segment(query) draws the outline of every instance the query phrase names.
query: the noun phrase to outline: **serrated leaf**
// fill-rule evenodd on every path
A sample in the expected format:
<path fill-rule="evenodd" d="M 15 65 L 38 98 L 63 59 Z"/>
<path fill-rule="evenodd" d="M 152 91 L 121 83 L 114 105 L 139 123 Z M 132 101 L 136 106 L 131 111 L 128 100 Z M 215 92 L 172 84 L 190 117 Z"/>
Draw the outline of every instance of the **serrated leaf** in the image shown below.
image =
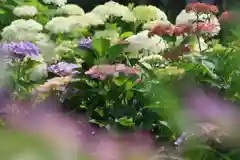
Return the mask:
<path fill-rule="evenodd" d="M 107 52 L 110 46 L 110 41 L 107 39 L 99 38 L 101 39 L 95 38 L 93 38 L 92 43 L 92 48 L 97 52 L 99 57 L 104 56 Z"/>
<path fill-rule="evenodd" d="M 108 49 L 107 54 L 108 52 L 108 60 L 111 61 L 115 60 L 120 54 L 121 56 L 121 52 L 122 54 L 124 50 L 128 45 L 129 44 L 117 44 L 112 46 Z"/>

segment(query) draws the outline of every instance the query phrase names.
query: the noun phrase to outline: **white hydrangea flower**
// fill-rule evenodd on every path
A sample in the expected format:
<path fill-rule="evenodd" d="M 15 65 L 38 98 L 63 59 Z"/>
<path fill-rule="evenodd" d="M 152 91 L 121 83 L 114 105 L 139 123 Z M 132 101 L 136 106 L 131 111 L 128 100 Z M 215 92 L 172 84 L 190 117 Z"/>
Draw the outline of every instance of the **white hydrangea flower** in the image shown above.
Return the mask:
<path fill-rule="evenodd" d="M 43 30 L 43 26 L 39 23 L 32 19 L 28 20 L 19 19 L 14 21 L 8 26 L 4 27 L 1 33 L 2 39 L 5 41 L 31 41 L 35 39 L 37 34 Z"/>
<path fill-rule="evenodd" d="M 83 9 L 77 5 L 73 4 L 68 4 L 64 5 L 57 9 L 57 13 L 71 15 L 84 15 L 85 13 Z"/>
<path fill-rule="evenodd" d="M 163 57 L 161 55 L 155 54 L 153 55 L 148 56 L 144 56 L 138 61 L 141 63 L 146 67 L 149 69 L 152 69 L 152 67 L 153 69 L 152 64 L 156 64 L 156 62 L 161 62 L 165 61 Z"/>
<path fill-rule="evenodd" d="M 158 20 L 153 20 L 155 21 L 150 21 L 144 24 L 142 28 L 145 29 L 152 29 L 154 26 L 162 24 L 170 24 L 172 23 L 167 20 L 166 21 Z"/>
<path fill-rule="evenodd" d="M 74 48 L 78 47 L 77 46 L 77 43 L 76 43 L 72 41 L 64 41 L 58 45 L 55 49 L 54 51 L 56 55 L 57 55 L 61 56 L 65 54 L 74 53 Z"/>
<path fill-rule="evenodd" d="M 123 21 L 130 22 L 135 22 L 136 19 L 134 15 L 130 10 L 129 8 L 116 2 L 110 1 L 103 5 L 99 5 L 95 7 L 92 11 L 92 12 L 101 17 L 101 19 L 105 21 L 111 17 L 120 17 Z"/>
<path fill-rule="evenodd" d="M 101 18 L 99 16 L 91 12 L 87 13 L 86 14 L 82 16 L 83 20 L 90 26 L 92 26 L 103 25 L 104 23 L 103 19 L 102 21 Z"/>
<path fill-rule="evenodd" d="M 58 6 L 62 6 L 66 4 L 67 2 L 67 0 L 43 0 L 43 3 L 48 4 L 53 4 Z"/>
<path fill-rule="evenodd" d="M 164 21 L 168 21 L 167 18 L 166 14 L 163 11 L 156 7 L 151 5 L 139 5 L 134 8 L 133 7 L 133 12 L 136 18 L 141 21 L 152 21 L 157 20 Z"/>
<path fill-rule="evenodd" d="M 16 20 L 11 23 L 11 25 L 15 26 L 16 27 L 20 30 L 28 30 L 30 32 L 39 32 L 43 30 L 43 26 L 39 23 L 36 21 L 32 19 L 27 20 L 19 19 L 20 20 Z"/>
<path fill-rule="evenodd" d="M 35 38 L 35 41 L 50 41 L 51 40 L 49 35 L 42 33 L 38 33 Z"/>
<path fill-rule="evenodd" d="M 199 17 L 198 18 L 195 12 L 186 12 L 186 10 L 182 10 L 176 18 L 176 25 L 186 24 L 191 23 L 195 23 L 197 20 L 205 22 L 210 24 L 216 26 L 214 30 L 211 32 L 211 36 L 213 36 L 217 35 L 220 31 L 221 29 L 220 24 L 217 17 L 213 14 L 203 14 L 199 15 Z"/>
<path fill-rule="evenodd" d="M 138 52 L 142 50 L 146 50 L 150 52 L 152 52 L 152 54 L 157 53 L 159 53 L 163 51 L 168 48 L 168 45 L 161 37 L 157 36 L 153 36 L 149 38 L 148 35 L 149 31 L 148 30 L 144 30 L 144 31 L 138 33 L 138 34 L 129 37 L 125 40 L 128 41 L 130 43 L 126 49 L 124 50 L 127 52 Z"/>
<path fill-rule="evenodd" d="M 31 6 L 25 5 L 23 6 L 19 6 L 14 8 L 13 13 L 15 15 L 19 17 L 32 17 L 36 15 L 37 13 L 38 12 L 36 7 L 35 6 Z"/>
<path fill-rule="evenodd" d="M 70 16 L 67 18 L 71 19 L 71 20 L 76 22 L 75 25 L 75 27 L 85 28 L 87 27 L 94 26 L 103 25 L 104 23 L 104 21 L 95 14 L 90 12 L 88 13 L 87 13 L 81 16 Z"/>
<path fill-rule="evenodd" d="M 73 30 L 77 23 L 77 21 L 71 18 L 67 17 L 54 17 L 53 19 L 48 22 L 45 26 L 45 28 L 49 31 L 54 34 L 65 33 L 69 33 Z"/>
<path fill-rule="evenodd" d="M 162 56 L 160 55 L 152 55 L 148 56 L 146 56 L 142 57 L 139 61 L 142 62 L 146 61 L 144 62 L 152 61 L 156 61 L 160 60 L 158 61 L 164 60 Z"/>

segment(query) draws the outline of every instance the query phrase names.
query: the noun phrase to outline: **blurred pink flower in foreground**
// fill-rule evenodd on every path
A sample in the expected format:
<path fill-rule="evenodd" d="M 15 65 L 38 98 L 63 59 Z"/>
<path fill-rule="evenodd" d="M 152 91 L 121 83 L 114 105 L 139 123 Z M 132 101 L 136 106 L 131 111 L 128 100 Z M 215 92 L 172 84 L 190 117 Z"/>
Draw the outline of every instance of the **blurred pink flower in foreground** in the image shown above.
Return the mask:
<path fill-rule="evenodd" d="M 84 121 L 82 120 L 77 121 L 62 114 L 53 109 L 53 111 L 47 110 L 40 105 L 40 109 L 36 106 L 31 105 L 27 104 L 23 105 L 9 105 L 6 119 L 8 127 L 12 129 L 24 132 L 27 134 L 37 135 L 44 139 L 48 142 L 50 146 L 54 148 L 54 152 L 60 158 L 57 160 L 77 160 L 82 153 L 86 154 L 96 160 L 113 160 L 134 159 L 143 160 L 150 159 L 153 155 L 155 151 L 154 147 L 152 143 L 151 134 L 147 134 L 140 132 L 135 133 L 131 135 L 112 135 L 105 133 L 88 134 L 94 129 L 88 125 L 84 124 Z"/>
<path fill-rule="evenodd" d="M 228 140 L 234 140 L 234 143 L 239 143 L 239 136 L 240 130 L 238 129 L 239 123 L 240 109 L 232 103 L 228 101 L 222 99 L 216 94 L 218 93 L 208 92 L 208 93 L 201 89 L 193 89 L 186 94 L 182 104 L 186 107 L 182 109 L 185 118 L 188 119 L 189 130 L 194 132 L 197 135 L 201 134 L 208 137 L 216 139 L 220 137 L 224 139 L 224 142 L 231 142 Z"/>
<path fill-rule="evenodd" d="M 91 68 L 87 71 L 84 73 L 87 75 L 89 75 L 94 78 L 98 78 L 102 80 L 106 79 L 109 76 L 116 76 L 121 73 L 125 74 L 126 75 L 135 75 L 140 73 L 140 71 L 138 69 L 129 67 L 123 64 L 119 64 L 113 65 L 106 64 L 102 65 L 96 65 Z"/>

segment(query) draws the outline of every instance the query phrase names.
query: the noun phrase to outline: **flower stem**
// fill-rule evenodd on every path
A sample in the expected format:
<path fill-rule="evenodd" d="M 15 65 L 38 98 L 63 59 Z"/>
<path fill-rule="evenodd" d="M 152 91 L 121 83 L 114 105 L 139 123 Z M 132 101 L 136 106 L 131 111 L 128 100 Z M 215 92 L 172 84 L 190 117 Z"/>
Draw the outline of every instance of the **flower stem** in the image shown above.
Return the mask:
<path fill-rule="evenodd" d="M 199 32 L 199 14 L 198 13 L 196 14 L 197 18 L 197 40 L 200 52 L 200 55 L 202 51 L 201 46 Z"/>

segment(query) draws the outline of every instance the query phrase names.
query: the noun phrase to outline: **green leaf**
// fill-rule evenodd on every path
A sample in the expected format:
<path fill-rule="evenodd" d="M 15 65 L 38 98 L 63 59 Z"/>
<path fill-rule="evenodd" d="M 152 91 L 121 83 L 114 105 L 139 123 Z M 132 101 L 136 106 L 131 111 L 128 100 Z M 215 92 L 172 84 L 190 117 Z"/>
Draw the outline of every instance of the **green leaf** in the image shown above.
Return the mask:
<path fill-rule="evenodd" d="M 101 37 L 101 39 L 95 38 L 93 38 L 92 43 L 92 48 L 95 49 L 96 52 L 98 53 L 99 57 L 104 56 L 107 52 L 108 48 L 109 50 L 110 45 L 110 41 L 106 39 L 102 39 Z"/>
<path fill-rule="evenodd" d="M 105 28 L 107 30 L 118 30 L 117 25 L 118 24 L 110 23 L 106 23 Z"/>
<path fill-rule="evenodd" d="M 131 118 L 123 117 L 117 120 L 121 125 L 130 127 L 134 125 L 133 119 Z"/>
<path fill-rule="evenodd" d="M 125 89 L 128 90 L 132 89 L 135 84 L 135 83 L 129 80 L 125 82 Z"/>
<path fill-rule="evenodd" d="M 5 14 L 6 12 L 6 10 L 0 8 L 0 14 Z"/>
<path fill-rule="evenodd" d="M 126 96 L 128 100 L 132 99 L 134 95 L 132 91 L 127 91 L 126 94 Z"/>
<path fill-rule="evenodd" d="M 120 39 L 125 39 L 135 34 L 132 32 L 125 32 L 120 35 Z"/>
<path fill-rule="evenodd" d="M 115 60 L 122 52 L 123 54 L 124 49 L 129 45 L 127 44 L 117 44 L 112 46 L 108 49 L 107 54 L 108 52 L 108 60 L 111 61 Z"/>
<path fill-rule="evenodd" d="M 207 70 L 211 77 L 215 79 L 218 79 L 218 76 L 214 73 L 215 65 L 211 62 L 204 60 L 202 60 L 202 64 L 206 70 Z"/>
<path fill-rule="evenodd" d="M 126 80 L 125 78 L 121 77 L 117 77 L 113 79 L 114 84 L 118 86 L 121 86 L 125 84 Z"/>

